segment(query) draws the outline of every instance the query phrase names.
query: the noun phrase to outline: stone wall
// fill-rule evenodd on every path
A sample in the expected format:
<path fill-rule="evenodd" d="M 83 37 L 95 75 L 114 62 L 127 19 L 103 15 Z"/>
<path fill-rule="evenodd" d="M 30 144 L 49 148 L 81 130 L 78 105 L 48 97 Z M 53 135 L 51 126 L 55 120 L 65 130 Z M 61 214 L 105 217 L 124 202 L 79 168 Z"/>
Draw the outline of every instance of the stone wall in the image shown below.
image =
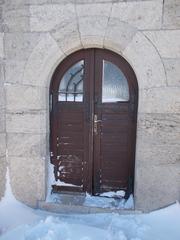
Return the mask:
<path fill-rule="evenodd" d="M 4 79 L 4 67 L 5 63 L 4 58 L 4 39 L 3 26 L 2 7 L 2 1 L 0 1 L 0 199 L 3 197 L 5 189 L 5 183 L 6 177 L 5 179 L 6 173 L 6 140 L 5 121 L 5 98 Z"/>
<path fill-rule="evenodd" d="M 92 47 L 106 48 L 114 51 L 126 58 L 133 68 L 137 76 L 139 87 L 139 98 L 136 159 L 135 194 L 136 209 L 147 211 L 168 205 L 176 200 L 180 200 L 180 148 L 179 144 L 180 136 L 180 58 L 180 0 L 151 0 L 143 1 L 91 0 L 1 0 L 0 5 L 2 10 L 0 28 L 0 61 L 1 67 L 0 76 L 0 91 L 1 95 L 0 102 L 1 113 L 0 118 L 0 139 L 1 143 L 0 152 L 0 198 L 3 194 L 5 183 L 6 161 L 10 169 L 11 187 L 16 198 L 29 205 L 36 207 L 38 200 L 44 200 L 46 195 L 47 167 L 49 159 L 49 115 L 48 96 L 49 86 L 52 74 L 57 65 L 69 54 L 78 49 Z"/>

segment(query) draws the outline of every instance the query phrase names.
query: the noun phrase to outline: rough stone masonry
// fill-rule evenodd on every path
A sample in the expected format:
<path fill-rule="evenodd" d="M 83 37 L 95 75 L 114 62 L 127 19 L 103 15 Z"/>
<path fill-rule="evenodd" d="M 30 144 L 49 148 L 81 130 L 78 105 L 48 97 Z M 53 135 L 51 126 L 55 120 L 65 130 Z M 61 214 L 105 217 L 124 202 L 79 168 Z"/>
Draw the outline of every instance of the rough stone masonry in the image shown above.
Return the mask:
<path fill-rule="evenodd" d="M 49 87 L 53 72 L 58 64 L 69 54 L 79 49 L 92 47 L 107 48 L 123 56 L 130 63 L 136 74 L 139 86 L 139 97 L 135 175 L 135 208 L 145 211 L 156 209 L 180 200 L 180 0 L 94 0 L 0 0 L 0 132 L 0 198 L 4 197 L 6 180 L 6 170 L 8 165 L 10 172 L 10 179 L 13 193 L 17 199 L 31 206 L 36 207 L 39 200 L 44 200 L 46 195 L 47 181 L 47 167 L 49 160 Z"/>

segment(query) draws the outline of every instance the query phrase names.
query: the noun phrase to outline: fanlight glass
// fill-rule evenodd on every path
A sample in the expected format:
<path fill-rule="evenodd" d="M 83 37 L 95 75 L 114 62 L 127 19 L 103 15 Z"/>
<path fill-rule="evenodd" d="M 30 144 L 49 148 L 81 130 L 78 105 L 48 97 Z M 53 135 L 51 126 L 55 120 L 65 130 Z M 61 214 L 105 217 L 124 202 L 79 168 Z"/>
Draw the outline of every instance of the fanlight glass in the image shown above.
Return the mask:
<path fill-rule="evenodd" d="M 129 100 L 129 89 L 127 80 L 123 73 L 117 66 L 110 62 L 105 60 L 103 60 L 103 73 L 102 92 L 102 101 L 103 103 L 112 102 L 124 102 Z"/>
<path fill-rule="evenodd" d="M 83 102 L 83 87 L 84 69 L 84 60 L 81 60 L 68 69 L 66 73 L 64 75 L 60 82 L 58 100 L 61 101 L 81 102 Z"/>

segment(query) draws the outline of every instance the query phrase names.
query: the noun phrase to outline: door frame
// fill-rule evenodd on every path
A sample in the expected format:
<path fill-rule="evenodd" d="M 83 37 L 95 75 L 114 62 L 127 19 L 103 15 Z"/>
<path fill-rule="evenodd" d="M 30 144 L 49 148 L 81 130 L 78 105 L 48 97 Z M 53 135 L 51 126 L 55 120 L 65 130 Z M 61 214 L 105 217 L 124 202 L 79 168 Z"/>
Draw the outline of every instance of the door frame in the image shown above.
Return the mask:
<path fill-rule="evenodd" d="M 133 172 L 135 172 L 135 162 L 136 140 L 137 119 L 138 97 L 138 85 L 136 76 L 133 69 L 130 65 L 123 57 L 116 53 L 106 49 L 90 48 L 88 49 L 82 49 L 75 52 L 66 57 L 57 67 L 55 71 L 51 80 L 49 91 L 50 101 L 50 105 L 53 107 L 50 107 L 50 152 L 52 152 L 52 140 L 53 136 L 51 136 L 52 130 L 54 126 L 52 126 L 52 118 L 53 108 L 57 102 L 52 96 L 52 93 L 57 90 L 60 82 L 59 79 L 60 75 L 62 76 L 69 68 L 71 63 L 73 65 L 78 58 L 85 56 L 87 57 L 90 64 L 85 63 L 85 68 L 89 69 L 88 70 L 89 76 L 90 79 L 94 79 L 94 81 L 89 81 L 86 89 L 85 90 L 84 94 L 88 94 L 87 89 L 89 88 L 92 92 L 95 87 L 96 78 L 99 73 L 95 72 L 98 68 L 94 68 L 95 60 L 95 51 L 98 50 L 102 51 L 106 56 L 111 55 L 117 62 L 122 64 L 123 68 L 124 69 L 120 68 L 121 70 L 127 78 L 130 92 L 132 86 L 134 90 L 135 96 L 136 106 L 131 106 L 132 108 L 136 108 L 136 117 L 134 126 L 135 126 L 133 132 L 135 141 L 134 143 L 135 145 L 133 155 L 134 160 L 133 163 Z M 92 113 L 89 120 L 90 130 L 88 135 L 89 139 L 88 146 L 90 150 L 87 157 L 89 162 L 87 170 L 87 182 L 85 183 L 86 191 L 91 194 L 93 193 L 93 188 L 92 190 L 93 185 L 92 180 L 93 182 L 93 175 L 94 169 L 93 165 L 94 161 L 94 148 L 93 143 L 94 145 L 93 132 L 93 119 L 94 117 Z M 94 113 L 94 97 L 91 95 L 88 102 L 86 106 L 88 112 Z M 134 187 L 134 175 L 133 177 L 133 189 Z M 52 158 L 51 159 L 51 163 L 53 163 Z M 89 107 L 87 106 L 89 103 Z"/>

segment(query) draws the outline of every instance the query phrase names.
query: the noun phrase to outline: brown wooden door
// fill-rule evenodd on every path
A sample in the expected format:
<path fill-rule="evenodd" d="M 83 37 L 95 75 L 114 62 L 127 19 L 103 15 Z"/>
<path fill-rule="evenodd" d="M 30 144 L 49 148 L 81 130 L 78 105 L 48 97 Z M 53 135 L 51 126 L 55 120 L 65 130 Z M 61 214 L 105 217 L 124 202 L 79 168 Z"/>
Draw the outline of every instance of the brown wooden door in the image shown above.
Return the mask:
<path fill-rule="evenodd" d="M 133 191 L 134 170 L 135 148 L 138 89 L 136 78 L 132 69 L 125 59 L 110 51 L 97 49 L 88 49 L 79 51 L 71 55 L 62 62 L 57 68 L 53 76 L 50 93 L 52 101 L 52 107 L 50 115 L 51 129 L 50 146 L 51 144 L 51 161 L 54 165 L 54 171 L 56 182 L 53 186 L 53 191 L 73 191 L 88 192 L 94 195 L 109 191 L 125 190 L 127 194 Z"/>

